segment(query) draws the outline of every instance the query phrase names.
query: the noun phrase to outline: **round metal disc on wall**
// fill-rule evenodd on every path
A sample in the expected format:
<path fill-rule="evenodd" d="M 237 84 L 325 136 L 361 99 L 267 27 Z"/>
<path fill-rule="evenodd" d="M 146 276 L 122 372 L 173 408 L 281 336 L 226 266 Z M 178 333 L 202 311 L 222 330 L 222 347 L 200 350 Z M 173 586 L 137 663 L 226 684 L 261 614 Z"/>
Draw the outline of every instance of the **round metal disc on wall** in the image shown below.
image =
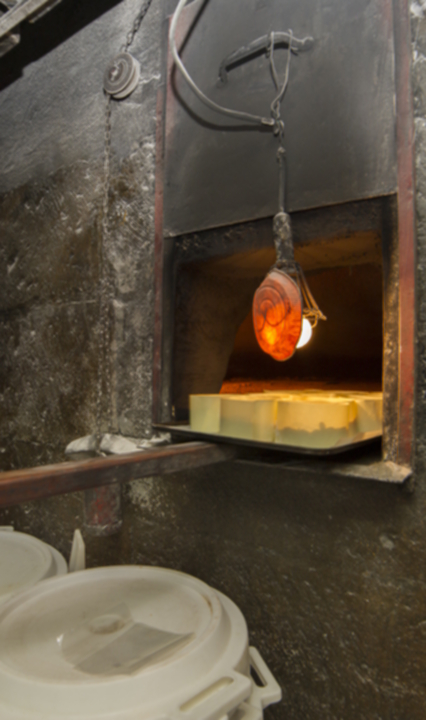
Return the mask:
<path fill-rule="evenodd" d="M 116 56 L 106 70 L 104 76 L 104 90 L 115 99 L 123 99 L 130 95 L 135 89 L 138 83 L 140 75 L 140 64 L 133 56 L 126 52 L 123 52 Z"/>

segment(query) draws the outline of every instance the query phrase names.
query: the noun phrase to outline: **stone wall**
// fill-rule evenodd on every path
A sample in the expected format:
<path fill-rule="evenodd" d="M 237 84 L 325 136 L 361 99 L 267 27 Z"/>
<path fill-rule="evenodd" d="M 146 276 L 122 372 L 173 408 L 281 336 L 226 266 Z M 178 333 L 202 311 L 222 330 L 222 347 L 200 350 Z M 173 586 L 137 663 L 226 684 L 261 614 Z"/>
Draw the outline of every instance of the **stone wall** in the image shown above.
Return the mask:
<path fill-rule="evenodd" d="M 109 538 L 86 537 L 89 565 L 140 563 L 163 565 L 191 573 L 228 594 L 244 611 L 254 642 L 283 686 L 284 702 L 266 711 L 266 718 L 301 720 L 381 720 L 385 718 L 425 720 L 426 613 L 423 593 L 426 589 L 426 449 L 424 445 L 426 376 L 426 174 L 426 3 L 412 2 L 417 169 L 418 339 L 416 490 L 411 495 L 398 488 L 367 482 L 286 473 L 237 463 L 164 478 L 150 478 L 125 487 L 122 532 Z M 95 420 L 98 315 L 97 311 L 98 245 L 103 194 L 104 102 L 101 86 L 107 60 L 119 50 L 136 12 L 133 0 L 108 5 L 92 0 L 91 21 L 84 23 L 85 1 L 64 2 L 43 21 L 67 30 L 59 43 L 33 57 L 23 48 L 0 62 L 0 77 L 11 78 L 0 94 L 0 144 L 2 152 L 0 223 L 2 241 L 0 250 L 1 404 L 0 432 L 5 469 L 61 459 L 66 442 L 93 429 Z M 153 298 L 153 248 L 155 103 L 161 65 L 159 46 L 162 18 L 160 4 L 155 0 L 134 44 L 134 54 L 142 60 L 143 76 L 137 92 L 126 102 L 112 105 L 111 243 L 107 247 L 115 284 L 112 355 L 113 368 L 111 392 L 114 424 L 126 435 L 150 433 Z M 1 511 L 0 522 L 47 540 L 68 556 L 74 527 L 83 525 L 81 496 L 74 494 Z M 15 79 L 17 65 L 22 75 Z"/>
<path fill-rule="evenodd" d="M 132 0 L 120 3 L 102 15 L 102 3 L 97 1 L 98 17 L 80 29 L 84 3 L 62 3 L 22 38 L 22 47 L 0 60 L 0 75 L 14 79 L 2 89 L 0 100 L 2 164 L 0 175 L 0 247 L 1 403 L 0 432 L 3 446 L 2 461 L 3 468 L 48 462 L 61 455 L 69 440 L 94 430 L 99 340 L 99 244 L 102 223 L 106 103 L 101 84 L 108 61 L 119 52 L 137 12 Z M 113 279 L 114 297 L 111 319 L 111 377 L 110 400 L 113 428 L 127 435 L 144 435 L 150 430 L 153 311 L 153 247 L 156 97 L 162 59 L 159 41 L 164 8 L 158 2 L 153 5 L 131 48 L 142 64 L 142 82 L 129 100 L 111 105 L 111 177 L 109 185 L 109 237 L 104 240 L 104 254 Z M 26 57 L 39 27 L 55 36 L 57 27 L 68 27 L 69 36 L 36 60 Z M 10 71 L 20 67 L 20 78 Z"/>

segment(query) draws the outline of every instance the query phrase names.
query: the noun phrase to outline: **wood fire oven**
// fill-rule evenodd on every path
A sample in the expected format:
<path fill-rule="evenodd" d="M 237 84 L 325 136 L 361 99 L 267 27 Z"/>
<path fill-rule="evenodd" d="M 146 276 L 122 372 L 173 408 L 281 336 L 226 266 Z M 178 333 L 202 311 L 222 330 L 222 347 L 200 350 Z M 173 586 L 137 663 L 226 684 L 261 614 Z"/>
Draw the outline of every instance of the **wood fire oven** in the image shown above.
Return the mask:
<path fill-rule="evenodd" d="M 284 77 L 291 56 L 289 81 L 281 112 L 284 123 L 286 206 L 292 220 L 295 260 L 302 266 L 316 301 L 328 319 L 316 327 L 312 342 L 283 364 L 263 353 L 256 342 L 251 313 L 252 296 L 275 261 L 272 219 L 278 209 L 279 174 L 276 132 L 232 118 L 225 118 L 199 101 L 177 68 L 170 49 L 168 20 L 165 27 L 165 85 L 158 102 L 156 226 L 156 314 L 154 408 L 156 424 L 171 428 L 178 439 L 188 416 L 189 394 L 252 391 L 284 387 L 383 390 L 383 443 L 359 448 L 356 453 L 335 455 L 333 459 L 297 458 L 280 450 L 272 454 L 275 462 L 314 470 L 320 461 L 331 463 L 333 471 L 401 483 L 410 476 L 414 429 L 413 422 L 415 299 L 412 120 L 409 74 L 409 30 L 407 0 L 241 0 L 196 0 L 184 7 L 176 31 L 177 46 L 191 79 L 214 104 L 257 115 L 267 114 L 274 94 L 271 52 L 277 77 Z M 296 38 L 313 38 L 306 53 L 274 40 L 289 32 Z M 271 461 L 272 455 L 253 450 L 244 446 L 252 461 Z"/>

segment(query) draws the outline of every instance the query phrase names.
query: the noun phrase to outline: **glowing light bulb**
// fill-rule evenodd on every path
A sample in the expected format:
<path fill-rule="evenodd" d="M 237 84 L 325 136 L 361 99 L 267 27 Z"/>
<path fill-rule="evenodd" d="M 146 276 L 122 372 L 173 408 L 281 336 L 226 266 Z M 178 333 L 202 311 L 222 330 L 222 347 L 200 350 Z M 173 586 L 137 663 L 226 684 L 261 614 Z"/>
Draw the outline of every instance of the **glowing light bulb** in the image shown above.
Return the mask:
<path fill-rule="evenodd" d="M 297 349 L 301 348 L 308 343 L 312 336 L 312 328 L 311 324 L 307 318 L 303 318 L 302 325 L 302 331 L 298 342 L 296 346 Z"/>
<path fill-rule="evenodd" d="M 255 334 L 260 347 L 266 353 L 272 356 L 275 360 L 282 361 L 289 359 L 294 353 L 301 334 L 302 324 L 302 299 L 300 291 L 295 281 L 284 272 L 273 269 L 268 275 L 256 291 L 253 302 L 253 318 Z"/>

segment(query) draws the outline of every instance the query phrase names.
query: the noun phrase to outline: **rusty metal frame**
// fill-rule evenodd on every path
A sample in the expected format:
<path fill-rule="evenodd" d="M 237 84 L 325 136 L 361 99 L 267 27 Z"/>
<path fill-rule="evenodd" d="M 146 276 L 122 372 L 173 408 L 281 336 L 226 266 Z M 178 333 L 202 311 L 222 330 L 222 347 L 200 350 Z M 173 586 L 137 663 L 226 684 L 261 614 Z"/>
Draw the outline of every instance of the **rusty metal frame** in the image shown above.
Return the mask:
<path fill-rule="evenodd" d="M 397 134 L 398 208 L 398 267 L 399 289 L 399 355 L 398 418 L 396 462 L 412 466 L 415 433 L 414 414 L 416 302 L 415 303 L 416 271 L 415 199 L 413 103 L 411 89 L 411 42 L 409 0 L 394 0 L 395 53 Z"/>

